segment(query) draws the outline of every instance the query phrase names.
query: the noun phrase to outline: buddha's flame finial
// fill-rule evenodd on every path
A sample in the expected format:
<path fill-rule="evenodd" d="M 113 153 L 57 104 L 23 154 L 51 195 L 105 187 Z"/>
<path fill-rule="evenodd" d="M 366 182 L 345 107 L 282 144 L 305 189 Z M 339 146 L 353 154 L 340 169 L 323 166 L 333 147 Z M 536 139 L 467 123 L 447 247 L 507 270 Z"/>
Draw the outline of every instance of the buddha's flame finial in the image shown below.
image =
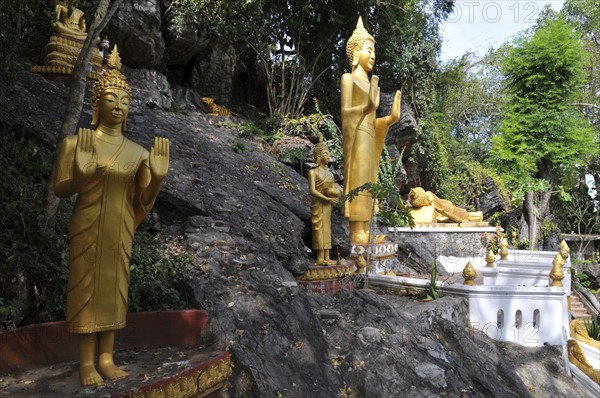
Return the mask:
<path fill-rule="evenodd" d="M 113 49 L 109 55 L 107 63 L 108 67 L 120 71 L 122 66 L 121 59 L 119 54 L 117 45 L 115 44 L 114 48 Z"/>

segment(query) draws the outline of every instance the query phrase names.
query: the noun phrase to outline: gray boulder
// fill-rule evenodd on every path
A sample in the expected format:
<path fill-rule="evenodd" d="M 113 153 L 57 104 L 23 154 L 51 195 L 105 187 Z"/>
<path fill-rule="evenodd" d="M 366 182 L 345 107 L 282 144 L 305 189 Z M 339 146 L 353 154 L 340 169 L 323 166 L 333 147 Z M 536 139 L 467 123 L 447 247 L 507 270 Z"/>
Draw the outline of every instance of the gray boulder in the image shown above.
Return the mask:
<path fill-rule="evenodd" d="M 137 0 L 124 0 L 106 29 L 111 43 L 118 45 L 120 55 L 123 63 L 128 66 L 133 67 L 155 68 L 162 64 L 165 47 L 165 43 L 162 35 L 160 6 L 156 0 L 145 1 Z"/>

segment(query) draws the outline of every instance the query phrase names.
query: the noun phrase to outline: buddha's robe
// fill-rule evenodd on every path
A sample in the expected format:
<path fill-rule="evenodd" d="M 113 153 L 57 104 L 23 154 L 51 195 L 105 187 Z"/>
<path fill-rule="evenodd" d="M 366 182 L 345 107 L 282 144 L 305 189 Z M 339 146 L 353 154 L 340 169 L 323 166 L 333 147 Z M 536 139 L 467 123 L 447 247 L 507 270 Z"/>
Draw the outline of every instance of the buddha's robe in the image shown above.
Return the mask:
<path fill-rule="evenodd" d="M 132 241 L 135 230 L 152 207 L 154 200 L 145 206 L 141 202 L 141 194 L 150 181 L 148 153 L 144 148 L 124 137 L 108 137 L 104 140 L 96 135 L 96 151 L 98 155 L 98 165 L 95 175 L 78 186 L 74 174 L 75 150 L 78 136 L 69 136 L 64 139 L 59 150 L 55 190 L 59 196 L 69 196 L 77 192 L 77 197 L 70 226 L 69 237 L 69 270 L 66 311 L 66 322 L 68 331 L 76 333 L 88 333 L 125 328 L 130 277 L 129 266 L 132 249 Z"/>
<path fill-rule="evenodd" d="M 312 243 L 313 250 L 327 250 L 332 248 L 331 237 L 331 222 L 332 204 L 325 202 L 317 197 L 313 197 L 311 204 Z M 334 176 L 328 169 L 321 172 L 316 168 L 309 171 L 315 175 L 315 190 L 326 196 L 326 192 L 334 188 Z"/>
<path fill-rule="evenodd" d="M 344 158 L 344 195 L 368 182 L 377 183 L 379 164 L 383 147 L 388 130 L 387 126 L 378 130 L 375 128 L 376 110 L 362 116 L 362 107 L 368 103 L 369 85 L 362 87 L 349 72 L 343 75 L 341 84 L 342 90 L 351 90 L 352 101 L 349 107 L 342 102 L 342 122 Z M 370 221 L 372 211 L 373 199 L 370 193 L 363 191 L 351 201 L 345 201 L 344 210 L 345 217 L 351 221 Z M 346 93 L 341 93 L 344 98 Z"/>

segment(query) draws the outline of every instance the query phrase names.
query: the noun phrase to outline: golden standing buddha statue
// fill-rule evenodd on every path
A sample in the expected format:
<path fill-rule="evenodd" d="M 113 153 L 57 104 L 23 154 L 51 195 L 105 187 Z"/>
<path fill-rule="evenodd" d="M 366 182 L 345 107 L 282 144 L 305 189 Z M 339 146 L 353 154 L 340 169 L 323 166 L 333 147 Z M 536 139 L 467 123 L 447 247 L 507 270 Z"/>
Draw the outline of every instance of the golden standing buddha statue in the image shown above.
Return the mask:
<path fill-rule="evenodd" d="M 326 144 L 321 140 L 315 145 L 314 152 L 314 156 L 317 166 L 308 172 L 309 192 L 313 197 L 311 205 L 312 241 L 312 246 L 317 255 L 317 264 L 322 264 L 327 265 L 330 260 L 330 249 L 332 248 L 331 237 L 331 219 L 332 205 L 338 202 L 341 191 L 336 186 L 333 174 L 327 167 L 330 156 Z"/>
<path fill-rule="evenodd" d="M 401 96 L 400 91 L 396 91 L 390 116 L 376 118 L 376 111 L 379 105 L 380 92 L 377 76 L 373 75 L 370 82 L 367 74 L 372 71 L 375 61 L 375 40 L 365 29 L 361 18 L 359 18 L 356 28 L 347 43 L 346 52 L 352 68 L 351 73 L 345 73 L 341 79 L 341 105 L 343 140 L 344 172 L 344 195 L 366 183 L 376 183 L 381 155 L 386 136 L 391 125 L 398 121 L 400 116 Z M 367 244 L 369 235 L 369 222 L 372 216 L 373 198 L 370 193 L 363 191 L 352 201 L 345 202 L 344 214 L 349 221 L 350 240 L 351 244 Z"/>
<path fill-rule="evenodd" d="M 124 377 L 128 374 L 113 363 L 115 330 L 124 328 L 128 304 L 129 266 L 134 232 L 152 207 L 168 170 L 169 162 L 169 140 L 157 137 L 150 152 L 123 136 L 131 98 L 131 90 L 124 76 L 117 69 L 107 69 L 93 87 L 91 93 L 93 116 L 92 125 L 97 125 L 96 131 L 80 128 L 77 135 L 68 136 L 61 143 L 56 165 L 55 194 L 60 197 L 77 196 L 69 231 L 69 272 L 66 311 L 68 332 L 79 333 L 80 363 L 80 378 L 82 385 L 94 385 L 103 382 L 100 374 L 112 380 Z M 108 65 L 119 63 L 115 48 Z M 96 345 L 98 349 L 98 372 L 95 367 Z"/>

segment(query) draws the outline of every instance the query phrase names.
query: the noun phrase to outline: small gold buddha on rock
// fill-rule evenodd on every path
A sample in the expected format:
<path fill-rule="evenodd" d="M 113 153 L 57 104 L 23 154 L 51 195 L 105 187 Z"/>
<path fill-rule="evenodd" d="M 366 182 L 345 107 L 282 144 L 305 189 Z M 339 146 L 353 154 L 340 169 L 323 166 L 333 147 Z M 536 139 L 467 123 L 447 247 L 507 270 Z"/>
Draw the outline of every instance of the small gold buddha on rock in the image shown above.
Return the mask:
<path fill-rule="evenodd" d="M 131 90 L 124 75 L 112 68 L 103 72 L 92 88 L 91 95 L 94 130 L 80 128 L 77 135 L 67 136 L 61 143 L 55 166 L 56 172 L 54 188 L 57 197 L 77 196 L 69 231 L 69 271 L 67 292 L 66 319 L 67 331 L 79 334 L 80 366 L 80 380 L 82 385 L 94 385 L 103 382 L 102 376 L 112 380 L 124 377 L 128 374 L 113 363 L 115 331 L 125 327 L 128 300 L 129 268 L 134 233 L 153 205 L 169 167 L 169 141 L 165 138 L 155 138 L 153 147 L 149 152 L 123 135 L 131 101 Z M 118 67 L 120 63 L 115 48 L 109 59 L 109 66 Z M 98 351 L 98 370 L 95 366 L 96 347 Z"/>
<path fill-rule="evenodd" d="M 370 81 L 368 75 L 375 65 L 375 40 L 363 26 L 362 18 L 359 18 L 356 28 L 347 43 L 346 51 L 352 70 L 341 77 L 341 106 L 343 141 L 344 175 L 344 195 L 367 183 L 376 183 L 383 146 L 390 126 L 398 121 L 400 116 L 401 92 L 396 90 L 390 115 L 377 118 L 376 111 L 379 105 L 380 93 L 377 76 L 373 75 Z M 349 221 L 350 243 L 355 244 L 369 244 L 369 223 L 372 213 L 374 199 L 369 192 L 363 191 L 354 200 L 345 202 L 344 215 Z"/>
<path fill-rule="evenodd" d="M 332 206 L 338 202 L 341 191 L 335 184 L 333 173 L 327 167 L 330 157 L 326 144 L 321 139 L 319 143 L 315 145 L 314 152 L 314 158 L 317 166 L 308 172 L 309 192 L 313 198 L 311 205 L 312 246 L 317 256 L 317 264 L 326 265 L 330 262 L 330 249 L 332 248 L 331 237 L 331 220 Z"/>
<path fill-rule="evenodd" d="M 87 35 L 86 28 L 86 24 L 83 11 L 73 6 L 69 6 L 68 2 L 58 0 L 55 6 L 55 19 L 52 23 L 53 33 L 48 44 L 45 47 L 44 66 L 32 66 L 31 71 L 35 73 L 59 75 L 70 75 L 72 71 Z M 102 57 L 98 48 L 94 48 L 90 62 L 91 72 L 89 77 L 95 77 L 102 69 Z"/>

